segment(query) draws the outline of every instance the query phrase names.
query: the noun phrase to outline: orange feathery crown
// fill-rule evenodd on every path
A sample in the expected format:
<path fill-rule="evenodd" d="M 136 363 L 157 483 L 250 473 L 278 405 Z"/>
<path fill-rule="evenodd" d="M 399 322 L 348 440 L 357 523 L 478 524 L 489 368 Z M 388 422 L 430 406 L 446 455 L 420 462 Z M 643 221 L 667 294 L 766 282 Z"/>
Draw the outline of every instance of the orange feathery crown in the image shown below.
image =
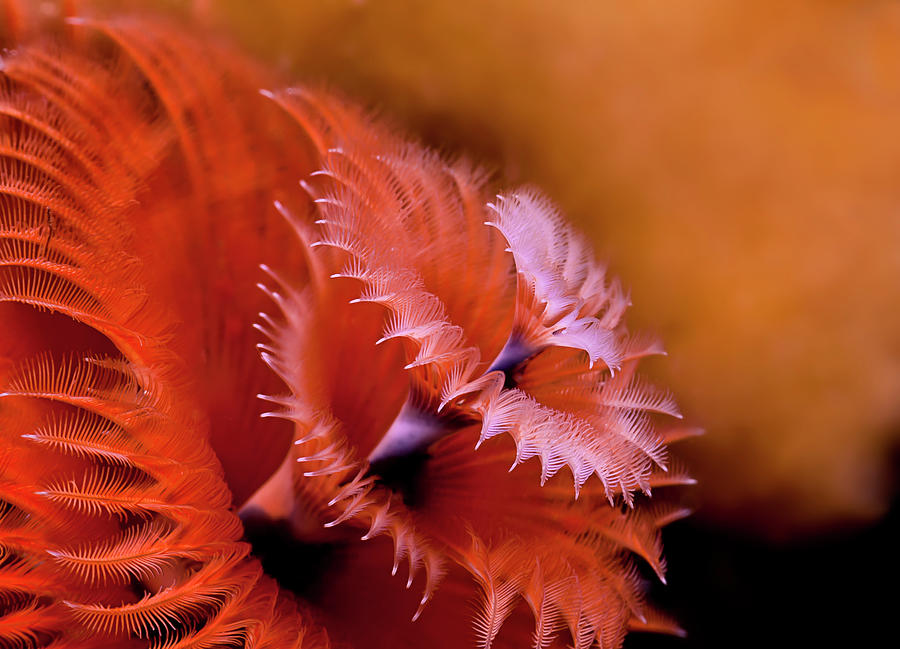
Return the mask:
<path fill-rule="evenodd" d="M 274 82 L 215 40 L 148 17 L 73 18 L 32 31 L 28 13 L 7 2 L 7 38 L 19 41 L 0 73 L 0 647 L 284 647 L 359 646 L 486 647 L 620 646 L 627 629 L 679 631 L 645 604 L 636 554 L 663 579 L 659 528 L 685 511 L 646 502 L 653 488 L 692 482 L 666 455 L 666 444 L 694 431 L 664 421 L 679 414 L 671 398 L 636 375 L 639 359 L 662 351 L 653 339 L 628 334 L 621 320 L 629 298 L 595 261 L 587 244 L 536 190 L 524 188 L 490 197 L 488 176 L 464 160 L 451 161 L 403 139 L 330 93 L 304 88 L 258 92 Z"/>

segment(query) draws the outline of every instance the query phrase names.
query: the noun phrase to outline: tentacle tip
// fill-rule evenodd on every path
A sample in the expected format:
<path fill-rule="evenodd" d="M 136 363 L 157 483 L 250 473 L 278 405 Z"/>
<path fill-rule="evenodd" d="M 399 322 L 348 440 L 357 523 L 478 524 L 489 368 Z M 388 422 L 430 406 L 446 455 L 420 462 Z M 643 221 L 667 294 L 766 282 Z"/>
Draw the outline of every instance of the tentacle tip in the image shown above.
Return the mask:
<path fill-rule="evenodd" d="M 418 620 L 425 608 L 426 604 L 430 601 L 431 597 L 431 593 L 425 592 L 422 597 L 420 601 L 416 611 L 412 617 L 412 623 Z"/>
<path fill-rule="evenodd" d="M 269 99 L 275 99 L 275 94 L 271 90 L 265 89 L 259 89 L 258 91 L 260 95 Z"/>

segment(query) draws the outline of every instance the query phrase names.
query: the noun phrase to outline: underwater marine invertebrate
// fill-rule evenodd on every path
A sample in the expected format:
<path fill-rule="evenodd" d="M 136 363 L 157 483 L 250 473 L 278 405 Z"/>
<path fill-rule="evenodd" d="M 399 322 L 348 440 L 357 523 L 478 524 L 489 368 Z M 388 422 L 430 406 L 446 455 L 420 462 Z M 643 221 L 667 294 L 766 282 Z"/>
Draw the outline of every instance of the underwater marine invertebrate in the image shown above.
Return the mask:
<path fill-rule="evenodd" d="M 658 528 L 684 512 L 641 503 L 654 487 L 691 482 L 666 456 L 665 445 L 691 429 L 661 426 L 656 417 L 678 414 L 671 398 L 635 377 L 637 361 L 660 350 L 655 341 L 628 335 L 621 321 L 628 298 L 594 261 L 587 245 L 534 190 L 523 189 L 489 200 L 487 177 L 465 161 L 451 162 L 399 137 L 329 93 L 302 89 L 256 92 L 267 76 L 215 42 L 151 18 L 70 19 L 71 34 L 22 43 L 4 62 L 0 103 L 2 168 L 0 226 L 0 432 L 4 443 L 0 460 L 0 639 L 21 646 L 314 647 L 328 644 L 321 625 L 342 642 L 380 646 L 414 641 L 426 646 L 616 646 L 629 628 L 676 629 L 646 606 L 631 555 L 637 554 L 663 577 Z M 259 530 L 279 526 L 290 556 L 286 570 L 321 570 L 321 576 L 281 588 L 261 571 Z M 421 583 L 417 606 L 390 573 Z M 275 406 L 261 420 L 257 392 Z M 481 592 L 472 630 L 468 605 Z M 259 263 L 270 277 L 258 291 Z"/>
<path fill-rule="evenodd" d="M 548 3 L 543 0 L 459 0 L 303 3 L 219 1 L 217 5 L 232 31 L 266 57 L 336 85 L 398 116 L 405 126 L 452 150 L 465 150 L 496 162 L 511 182 L 539 182 L 635 291 L 631 325 L 660 332 L 673 359 L 652 367 L 656 379 L 679 384 L 679 405 L 712 432 L 705 441 L 684 449 L 700 482 L 701 517 L 712 526 L 727 526 L 773 540 L 876 520 L 890 503 L 900 386 L 900 287 L 898 185 L 887 171 L 900 163 L 900 144 L 891 110 L 900 92 L 897 46 L 900 41 L 900 6 L 893 2 L 796 2 L 779 10 L 741 0 L 690 0 L 676 4 L 647 0 L 630 3 Z"/>

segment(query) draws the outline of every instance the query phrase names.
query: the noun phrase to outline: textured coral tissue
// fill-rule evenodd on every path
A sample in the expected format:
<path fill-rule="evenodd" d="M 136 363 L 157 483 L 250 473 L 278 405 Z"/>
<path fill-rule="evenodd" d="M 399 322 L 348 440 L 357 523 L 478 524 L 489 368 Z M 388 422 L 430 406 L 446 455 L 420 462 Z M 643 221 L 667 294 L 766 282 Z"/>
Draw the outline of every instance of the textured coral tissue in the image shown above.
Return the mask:
<path fill-rule="evenodd" d="M 0 647 L 78 647 L 617 647 L 631 630 L 679 633 L 678 625 L 645 601 L 646 584 L 664 576 L 659 529 L 686 513 L 656 488 L 692 483 L 667 453 L 668 444 L 690 434 L 670 396 L 635 373 L 640 359 L 663 351 L 655 340 L 625 330 L 627 294 L 540 192 L 530 187 L 499 191 L 476 163 L 431 152 L 330 92 L 287 86 L 199 29 L 143 16 L 48 16 L 7 1 L 4 10 L 0 103 Z"/>

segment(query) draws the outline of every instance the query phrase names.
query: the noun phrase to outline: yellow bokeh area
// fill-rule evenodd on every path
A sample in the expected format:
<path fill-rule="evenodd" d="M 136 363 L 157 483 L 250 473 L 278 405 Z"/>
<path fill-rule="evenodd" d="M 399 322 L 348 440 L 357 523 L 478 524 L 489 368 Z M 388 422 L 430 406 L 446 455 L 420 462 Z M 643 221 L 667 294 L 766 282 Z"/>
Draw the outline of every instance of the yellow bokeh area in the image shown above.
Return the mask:
<path fill-rule="evenodd" d="M 323 2 L 222 0 L 191 4 L 191 9 L 225 30 L 268 63 L 300 82 L 325 83 L 372 107 L 407 131 L 444 150 L 464 153 L 495 168 L 503 185 L 538 183 L 591 238 L 598 252 L 632 290 L 631 326 L 659 333 L 671 355 L 653 366 L 661 382 L 674 388 L 688 420 L 707 429 L 708 434 L 681 447 L 701 485 L 696 489 L 700 518 L 772 535 L 790 534 L 879 517 L 892 493 L 892 456 L 900 439 L 900 137 L 896 111 L 900 103 L 900 4 L 886 1 L 759 2 L 724 0 L 637 0 L 633 2 L 517 0 L 332 0 Z"/>

